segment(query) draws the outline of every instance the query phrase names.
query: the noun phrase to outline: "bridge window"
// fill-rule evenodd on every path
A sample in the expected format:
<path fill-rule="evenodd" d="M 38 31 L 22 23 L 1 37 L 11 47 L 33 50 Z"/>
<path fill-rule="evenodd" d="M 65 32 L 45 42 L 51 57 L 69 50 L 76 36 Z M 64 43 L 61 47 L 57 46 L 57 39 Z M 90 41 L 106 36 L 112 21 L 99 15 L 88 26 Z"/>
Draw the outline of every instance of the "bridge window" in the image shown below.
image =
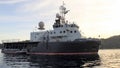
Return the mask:
<path fill-rule="evenodd" d="M 52 34 L 52 32 L 49 33 Z"/>
<path fill-rule="evenodd" d="M 39 35 L 39 33 L 36 33 L 36 35 Z"/>
<path fill-rule="evenodd" d="M 60 26 L 63 27 L 63 25 Z"/>
<path fill-rule="evenodd" d="M 44 40 L 46 40 L 46 37 L 43 37 Z"/>
<path fill-rule="evenodd" d="M 73 25 L 70 26 L 73 27 Z"/>
<path fill-rule="evenodd" d="M 35 38 L 37 38 L 36 35 Z"/>
<path fill-rule="evenodd" d="M 59 32 L 62 33 L 62 31 Z"/>

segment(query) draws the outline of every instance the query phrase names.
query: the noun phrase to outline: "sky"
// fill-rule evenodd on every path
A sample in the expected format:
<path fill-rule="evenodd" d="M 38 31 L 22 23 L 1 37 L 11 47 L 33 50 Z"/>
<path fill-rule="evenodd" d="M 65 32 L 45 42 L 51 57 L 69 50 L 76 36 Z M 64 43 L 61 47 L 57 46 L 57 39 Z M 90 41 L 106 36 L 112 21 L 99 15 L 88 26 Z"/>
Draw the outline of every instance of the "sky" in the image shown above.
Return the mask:
<path fill-rule="evenodd" d="M 38 24 L 41 20 L 42 21 L 46 24 L 45 25 L 46 30 L 51 30 L 54 22 L 56 13 L 60 12 L 59 11 L 59 6 L 63 4 L 61 3 L 64 1 L 66 8 L 70 10 L 70 12 L 66 15 L 66 19 L 72 22 L 74 22 L 81 28 L 79 29 L 84 36 L 88 37 L 99 38 L 99 34 L 100 36 L 100 38 L 107 38 L 111 36 L 118 35 L 120 35 L 120 0 L 0 0 L 0 41 L 3 40 L 13 39 L 28 40 L 30 39 L 30 32 L 36 31 L 37 26 L 38 28 Z"/>

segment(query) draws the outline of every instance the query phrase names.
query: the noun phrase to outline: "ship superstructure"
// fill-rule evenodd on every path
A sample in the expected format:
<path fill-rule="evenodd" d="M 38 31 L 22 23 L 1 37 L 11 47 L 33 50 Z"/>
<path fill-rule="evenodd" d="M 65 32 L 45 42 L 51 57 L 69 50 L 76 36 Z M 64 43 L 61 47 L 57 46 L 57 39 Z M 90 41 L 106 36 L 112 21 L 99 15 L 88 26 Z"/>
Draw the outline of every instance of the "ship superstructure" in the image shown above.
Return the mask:
<path fill-rule="evenodd" d="M 76 39 L 80 39 L 81 37 L 81 33 L 79 31 L 79 26 L 78 26 L 73 22 L 72 24 L 68 23 L 68 20 L 65 20 L 65 14 L 66 14 L 70 11 L 65 9 L 67 8 L 63 7 L 65 6 L 63 5 L 61 6 L 60 6 L 59 10 L 60 8 L 60 13 L 57 13 L 56 16 L 55 23 L 53 25 L 53 30 L 48 31 L 44 31 L 40 29 L 40 31 L 38 32 L 32 32 L 31 35 L 31 41 L 41 41 L 41 42 L 47 39 L 49 39 L 49 42 L 54 42 L 69 41 L 74 41 Z M 41 29 L 42 26 L 40 26 L 44 24 L 42 21 L 38 24 L 41 24 L 39 25 Z"/>

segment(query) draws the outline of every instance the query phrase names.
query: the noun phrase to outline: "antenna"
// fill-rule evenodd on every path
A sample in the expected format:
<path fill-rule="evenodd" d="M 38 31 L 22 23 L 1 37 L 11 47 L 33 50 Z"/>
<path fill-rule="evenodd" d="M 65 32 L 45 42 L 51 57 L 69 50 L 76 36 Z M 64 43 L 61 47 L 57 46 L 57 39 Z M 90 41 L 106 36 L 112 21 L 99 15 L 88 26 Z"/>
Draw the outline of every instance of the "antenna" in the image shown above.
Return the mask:
<path fill-rule="evenodd" d="M 63 7 L 65 4 L 63 0 L 63 2 Z"/>

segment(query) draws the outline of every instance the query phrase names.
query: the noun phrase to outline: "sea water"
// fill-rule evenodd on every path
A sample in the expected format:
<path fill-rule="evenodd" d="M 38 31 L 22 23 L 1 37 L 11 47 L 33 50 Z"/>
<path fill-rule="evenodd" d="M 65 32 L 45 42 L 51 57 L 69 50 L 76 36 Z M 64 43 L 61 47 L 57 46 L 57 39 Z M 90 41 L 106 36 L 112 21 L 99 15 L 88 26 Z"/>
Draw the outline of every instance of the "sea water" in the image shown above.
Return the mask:
<path fill-rule="evenodd" d="M 120 68 L 120 49 L 105 49 L 103 50 L 99 50 L 98 55 L 97 57 L 93 57 L 92 59 L 80 58 L 80 60 L 73 60 L 73 58 L 70 59 L 72 60 L 63 60 L 65 59 L 60 60 L 62 59 L 54 61 L 53 62 L 54 58 L 53 59 L 46 57 L 48 58 L 44 59 L 42 57 L 42 59 L 38 57 L 39 59 L 39 63 L 36 58 L 32 58 L 28 55 L 22 54 L 4 54 L 0 52 L 0 68 Z"/>

